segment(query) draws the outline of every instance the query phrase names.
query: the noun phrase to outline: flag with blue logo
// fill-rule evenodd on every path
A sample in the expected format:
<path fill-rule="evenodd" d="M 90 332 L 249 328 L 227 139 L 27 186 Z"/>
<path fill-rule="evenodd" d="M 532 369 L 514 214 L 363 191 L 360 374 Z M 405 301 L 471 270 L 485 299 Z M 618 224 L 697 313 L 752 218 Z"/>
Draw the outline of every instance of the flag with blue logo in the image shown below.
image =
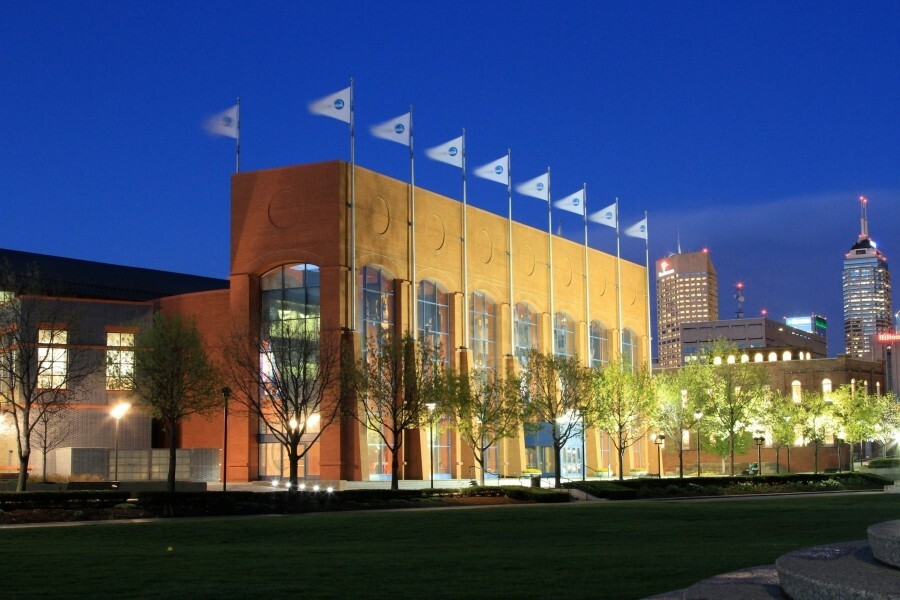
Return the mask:
<path fill-rule="evenodd" d="M 607 207 L 588 216 L 588 220 L 597 223 L 615 228 L 617 219 L 616 217 L 617 209 L 617 204 L 614 203 Z"/>
<path fill-rule="evenodd" d="M 583 188 L 575 193 L 560 200 L 554 202 L 554 207 L 583 216 L 585 211 L 584 190 Z"/>
<path fill-rule="evenodd" d="M 351 88 L 348 87 L 335 93 L 313 101 L 308 104 L 308 108 L 311 113 L 334 118 L 349 123 L 351 119 Z"/>
<path fill-rule="evenodd" d="M 549 172 L 520 184 L 516 185 L 516 191 L 521 194 L 539 199 L 545 201 L 549 201 Z"/>
<path fill-rule="evenodd" d="M 628 228 L 624 233 L 629 236 L 643 239 L 648 240 L 647 225 L 647 221 L 646 217 Z"/>
<path fill-rule="evenodd" d="M 235 105 L 207 119 L 205 123 L 205 128 L 208 133 L 215 135 L 219 135 L 238 139 L 239 135 L 238 106 Z"/>
<path fill-rule="evenodd" d="M 476 176 L 503 184 L 508 186 L 509 180 L 509 156 L 508 154 L 492 162 L 477 168 L 473 172 Z"/>
<path fill-rule="evenodd" d="M 462 169 L 463 151 L 463 137 L 461 136 L 442 145 L 427 149 L 425 153 L 429 158 L 452 165 Z"/>
<path fill-rule="evenodd" d="M 388 121 L 372 126 L 370 130 L 373 136 L 402 144 L 408 146 L 410 145 L 410 119 L 411 113 L 408 112 Z"/>

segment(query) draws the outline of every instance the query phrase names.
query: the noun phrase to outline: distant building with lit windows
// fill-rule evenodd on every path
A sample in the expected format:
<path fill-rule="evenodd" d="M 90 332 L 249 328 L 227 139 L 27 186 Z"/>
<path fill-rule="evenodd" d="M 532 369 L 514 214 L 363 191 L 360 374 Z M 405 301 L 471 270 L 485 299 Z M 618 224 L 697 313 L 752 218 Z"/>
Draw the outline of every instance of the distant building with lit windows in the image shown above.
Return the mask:
<path fill-rule="evenodd" d="M 683 349 L 683 361 L 686 362 L 717 341 L 724 341 L 735 346 L 740 350 L 745 350 L 750 362 L 767 362 L 779 360 L 800 360 L 821 359 L 827 357 L 825 337 L 815 333 L 809 333 L 763 317 L 700 322 L 680 325 L 680 333 Z"/>
<path fill-rule="evenodd" d="M 815 314 L 810 315 L 787 317 L 784 320 L 786 325 L 793 328 L 810 333 L 814 333 L 826 339 L 827 333 L 827 320 L 825 317 Z"/>
<path fill-rule="evenodd" d="M 874 335 L 881 332 L 893 331 L 893 318 L 891 280 L 886 256 L 880 251 L 869 235 L 866 210 L 867 201 L 865 197 L 860 197 L 861 213 L 861 232 L 857 240 L 845 255 L 842 274 L 844 323 L 846 353 L 853 357 L 864 357 L 872 352 L 871 342 Z"/>
<path fill-rule="evenodd" d="M 883 361 L 884 365 L 884 377 L 886 390 L 900 396 L 900 351 L 900 333 L 891 331 L 877 333 L 872 336 L 871 345 L 872 349 L 871 354 L 868 358 L 879 361 Z"/>
<path fill-rule="evenodd" d="M 674 367 L 682 365 L 683 357 L 680 325 L 687 323 L 718 320 L 718 298 L 717 275 L 707 251 L 698 252 L 673 254 L 656 262 L 657 303 L 658 325 L 658 363 L 661 368 Z"/>

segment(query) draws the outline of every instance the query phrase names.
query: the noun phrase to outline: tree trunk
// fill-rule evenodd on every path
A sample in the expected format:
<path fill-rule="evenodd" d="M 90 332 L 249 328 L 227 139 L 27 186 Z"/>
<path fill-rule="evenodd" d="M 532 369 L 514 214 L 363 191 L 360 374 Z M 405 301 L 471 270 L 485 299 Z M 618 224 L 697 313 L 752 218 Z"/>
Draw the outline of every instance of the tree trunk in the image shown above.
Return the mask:
<path fill-rule="evenodd" d="M 167 479 L 167 492 L 172 495 L 175 491 L 176 470 L 177 462 L 175 428 L 175 422 L 170 422 L 167 426 L 167 432 L 169 436 L 169 465 Z"/>
<path fill-rule="evenodd" d="M 818 475 L 818 444 L 814 442 L 814 473 Z"/>
<path fill-rule="evenodd" d="M 780 448 L 776 446 L 776 474 L 780 474 L 780 457 L 779 459 L 780 452 Z"/>
<path fill-rule="evenodd" d="M 619 444 L 617 448 L 618 458 L 619 475 L 618 479 L 621 481 L 624 480 L 623 466 L 624 460 L 624 452 L 625 450 L 621 430 L 617 434 L 618 436 Z"/>
<path fill-rule="evenodd" d="M 289 485 L 288 492 L 291 494 L 298 493 L 299 491 L 298 470 L 299 458 L 297 450 L 297 443 L 293 440 L 288 448 L 289 470 Z"/>
<path fill-rule="evenodd" d="M 28 468 L 30 457 L 30 451 L 27 450 L 23 453 L 19 452 L 19 471 L 16 492 L 24 492 L 27 488 L 27 482 Z"/>
<path fill-rule="evenodd" d="M 730 475 L 734 478 L 735 470 L 735 457 L 734 434 L 733 429 L 729 437 L 729 442 L 730 464 Z"/>
<path fill-rule="evenodd" d="M 391 490 L 399 490 L 399 454 L 403 444 L 397 444 L 397 437 L 395 433 L 394 442 L 395 440 L 395 445 L 392 449 L 391 478 Z"/>
<path fill-rule="evenodd" d="M 679 446 L 679 478 L 682 479 L 684 478 L 683 451 L 683 446 Z"/>
<path fill-rule="evenodd" d="M 554 439 L 554 450 L 556 467 L 555 471 L 554 483 L 554 487 L 558 490 L 561 486 L 561 447 L 559 443 Z"/>

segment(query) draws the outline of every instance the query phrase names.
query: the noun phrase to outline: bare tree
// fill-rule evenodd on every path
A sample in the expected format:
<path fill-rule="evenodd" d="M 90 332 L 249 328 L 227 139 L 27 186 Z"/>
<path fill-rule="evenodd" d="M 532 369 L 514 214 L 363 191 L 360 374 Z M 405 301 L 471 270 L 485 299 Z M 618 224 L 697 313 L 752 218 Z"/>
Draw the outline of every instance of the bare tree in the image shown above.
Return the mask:
<path fill-rule="evenodd" d="M 255 337 L 237 329 L 229 335 L 224 348 L 225 368 L 235 388 L 235 399 L 253 416 L 258 419 L 283 448 L 288 458 L 290 491 L 298 492 L 299 464 L 339 414 L 339 405 L 332 395 L 337 393 L 338 376 L 340 364 L 340 345 L 337 337 L 319 330 L 317 325 L 303 320 L 286 320 L 277 322 L 268 330 Z"/>
<path fill-rule="evenodd" d="M 515 376 L 503 377 L 494 371 L 483 370 L 459 375 L 452 375 L 449 379 L 450 383 L 444 410 L 453 419 L 456 429 L 465 443 L 472 448 L 475 460 L 480 470 L 480 483 L 485 484 L 485 455 L 488 449 L 497 444 L 500 440 L 514 436 L 518 432 L 522 417 L 521 388 L 521 381 Z"/>
<path fill-rule="evenodd" d="M 177 432 L 177 425 L 189 416 L 208 414 L 222 405 L 218 389 L 221 378 L 208 356 L 200 333 L 195 323 L 177 316 L 168 316 L 163 313 L 156 313 L 151 326 L 138 332 L 134 340 L 134 367 L 130 386 L 136 395 L 145 402 L 153 417 L 161 421 L 165 429 L 169 443 L 169 464 L 167 482 L 167 489 L 170 493 L 175 491 Z"/>
<path fill-rule="evenodd" d="M 561 451 L 568 441 L 583 433 L 592 390 L 593 378 L 592 372 L 573 357 L 564 357 L 548 355 L 532 350 L 529 355 L 525 369 L 523 391 L 525 398 L 525 419 L 536 425 L 545 423 L 549 425 L 551 431 L 555 463 L 554 485 L 559 489 L 561 482 Z"/>
<path fill-rule="evenodd" d="M 103 365 L 88 349 L 77 345 L 77 314 L 71 303 L 46 296 L 38 270 L 34 266 L 25 273 L 17 273 L 6 263 L 0 283 L 0 403 L 11 413 L 16 439 L 19 467 L 17 491 L 25 491 L 35 430 L 45 423 L 48 414 L 59 413 L 70 405 L 81 384 L 92 374 L 102 369 Z"/>
<path fill-rule="evenodd" d="M 342 370 L 344 384 L 351 393 L 344 394 L 345 403 L 343 414 L 360 422 L 365 429 L 379 437 L 391 454 L 391 490 L 399 489 L 399 466 L 404 432 L 417 428 L 428 422 L 427 404 L 439 403 L 446 392 L 445 368 L 437 349 L 426 342 L 416 342 L 410 335 L 400 338 L 384 336 L 370 342 L 364 357 L 356 365 L 346 360 Z"/>
<path fill-rule="evenodd" d="M 44 411 L 37 416 L 38 421 L 32 431 L 33 438 L 35 445 L 40 451 L 42 460 L 42 481 L 47 484 L 47 457 L 49 452 L 61 446 L 67 439 L 71 431 L 71 422 L 68 417 L 69 405 L 61 405 L 52 410 Z"/>

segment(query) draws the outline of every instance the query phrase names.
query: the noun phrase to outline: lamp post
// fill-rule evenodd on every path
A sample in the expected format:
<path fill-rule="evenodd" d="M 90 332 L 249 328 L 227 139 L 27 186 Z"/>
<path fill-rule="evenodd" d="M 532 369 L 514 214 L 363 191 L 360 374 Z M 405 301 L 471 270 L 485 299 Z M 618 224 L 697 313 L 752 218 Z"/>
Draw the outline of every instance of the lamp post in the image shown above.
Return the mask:
<path fill-rule="evenodd" d="M 754 441 L 757 447 L 758 453 L 758 460 L 757 475 L 761 475 L 762 468 L 761 455 L 761 449 L 765 442 L 765 438 L 761 435 L 757 437 L 754 437 Z"/>
<path fill-rule="evenodd" d="M 226 491 L 227 483 L 227 453 L 228 431 L 228 403 L 231 392 L 230 387 L 224 386 L 221 391 L 224 403 L 224 420 L 223 443 L 222 470 L 223 493 Z"/>
<path fill-rule="evenodd" d="M 112 409 L 111 414 L 115 421 L 115 441 L 114 464 L 114 481 L 118 481 L 118 459 L 119 437 L 119 424 L 120 420 L 130 408 L 130 404 L 126 402 L 121 402 Z"/>
<path fill-rule="evenodd" d="M 661 451 L 664 444 L 665 438 L 665 434 L 658 434 L 653 442 L 657 445 L 658 453 L 658 477 L 660 480 L 662 475 L 661 460 Z"/>
<path fill-rule="evenodd" d="M 582 482 L 586 482 L 586 463 L 587 459 L 586 454 L 586 431 L 584 415 L 583 413 L 581 416 L 582 432 L 581 430 L 582 452 Z"/>
<path fill-rule="evenodd" d="M 434 456 L 433 433 L 433 414 L 436 407 L 436 403 L 430 402 L 425 404 L 429 412 L 429 437 L 430 457 L 429 461 L 430 465 L 430 487 L 434 489 Z"/>
<path fill-rule="evenodd" d="M 701 475 L 701 436 L 700 431 L 701 420 L 703 416 L 703 412 L 698 411 L 694 413 L 697 424 L 697 464 L 698 468 L 697 477 L 699 478 Z"/>
<path fill-rule="evenodd" d="M 837 451 L 837 463 L 838 473 L 842 473 L 841 458 L 841 449 L 840 445 L 844 440 L 838 437 L 835 438 L 835 443 Z"/>

